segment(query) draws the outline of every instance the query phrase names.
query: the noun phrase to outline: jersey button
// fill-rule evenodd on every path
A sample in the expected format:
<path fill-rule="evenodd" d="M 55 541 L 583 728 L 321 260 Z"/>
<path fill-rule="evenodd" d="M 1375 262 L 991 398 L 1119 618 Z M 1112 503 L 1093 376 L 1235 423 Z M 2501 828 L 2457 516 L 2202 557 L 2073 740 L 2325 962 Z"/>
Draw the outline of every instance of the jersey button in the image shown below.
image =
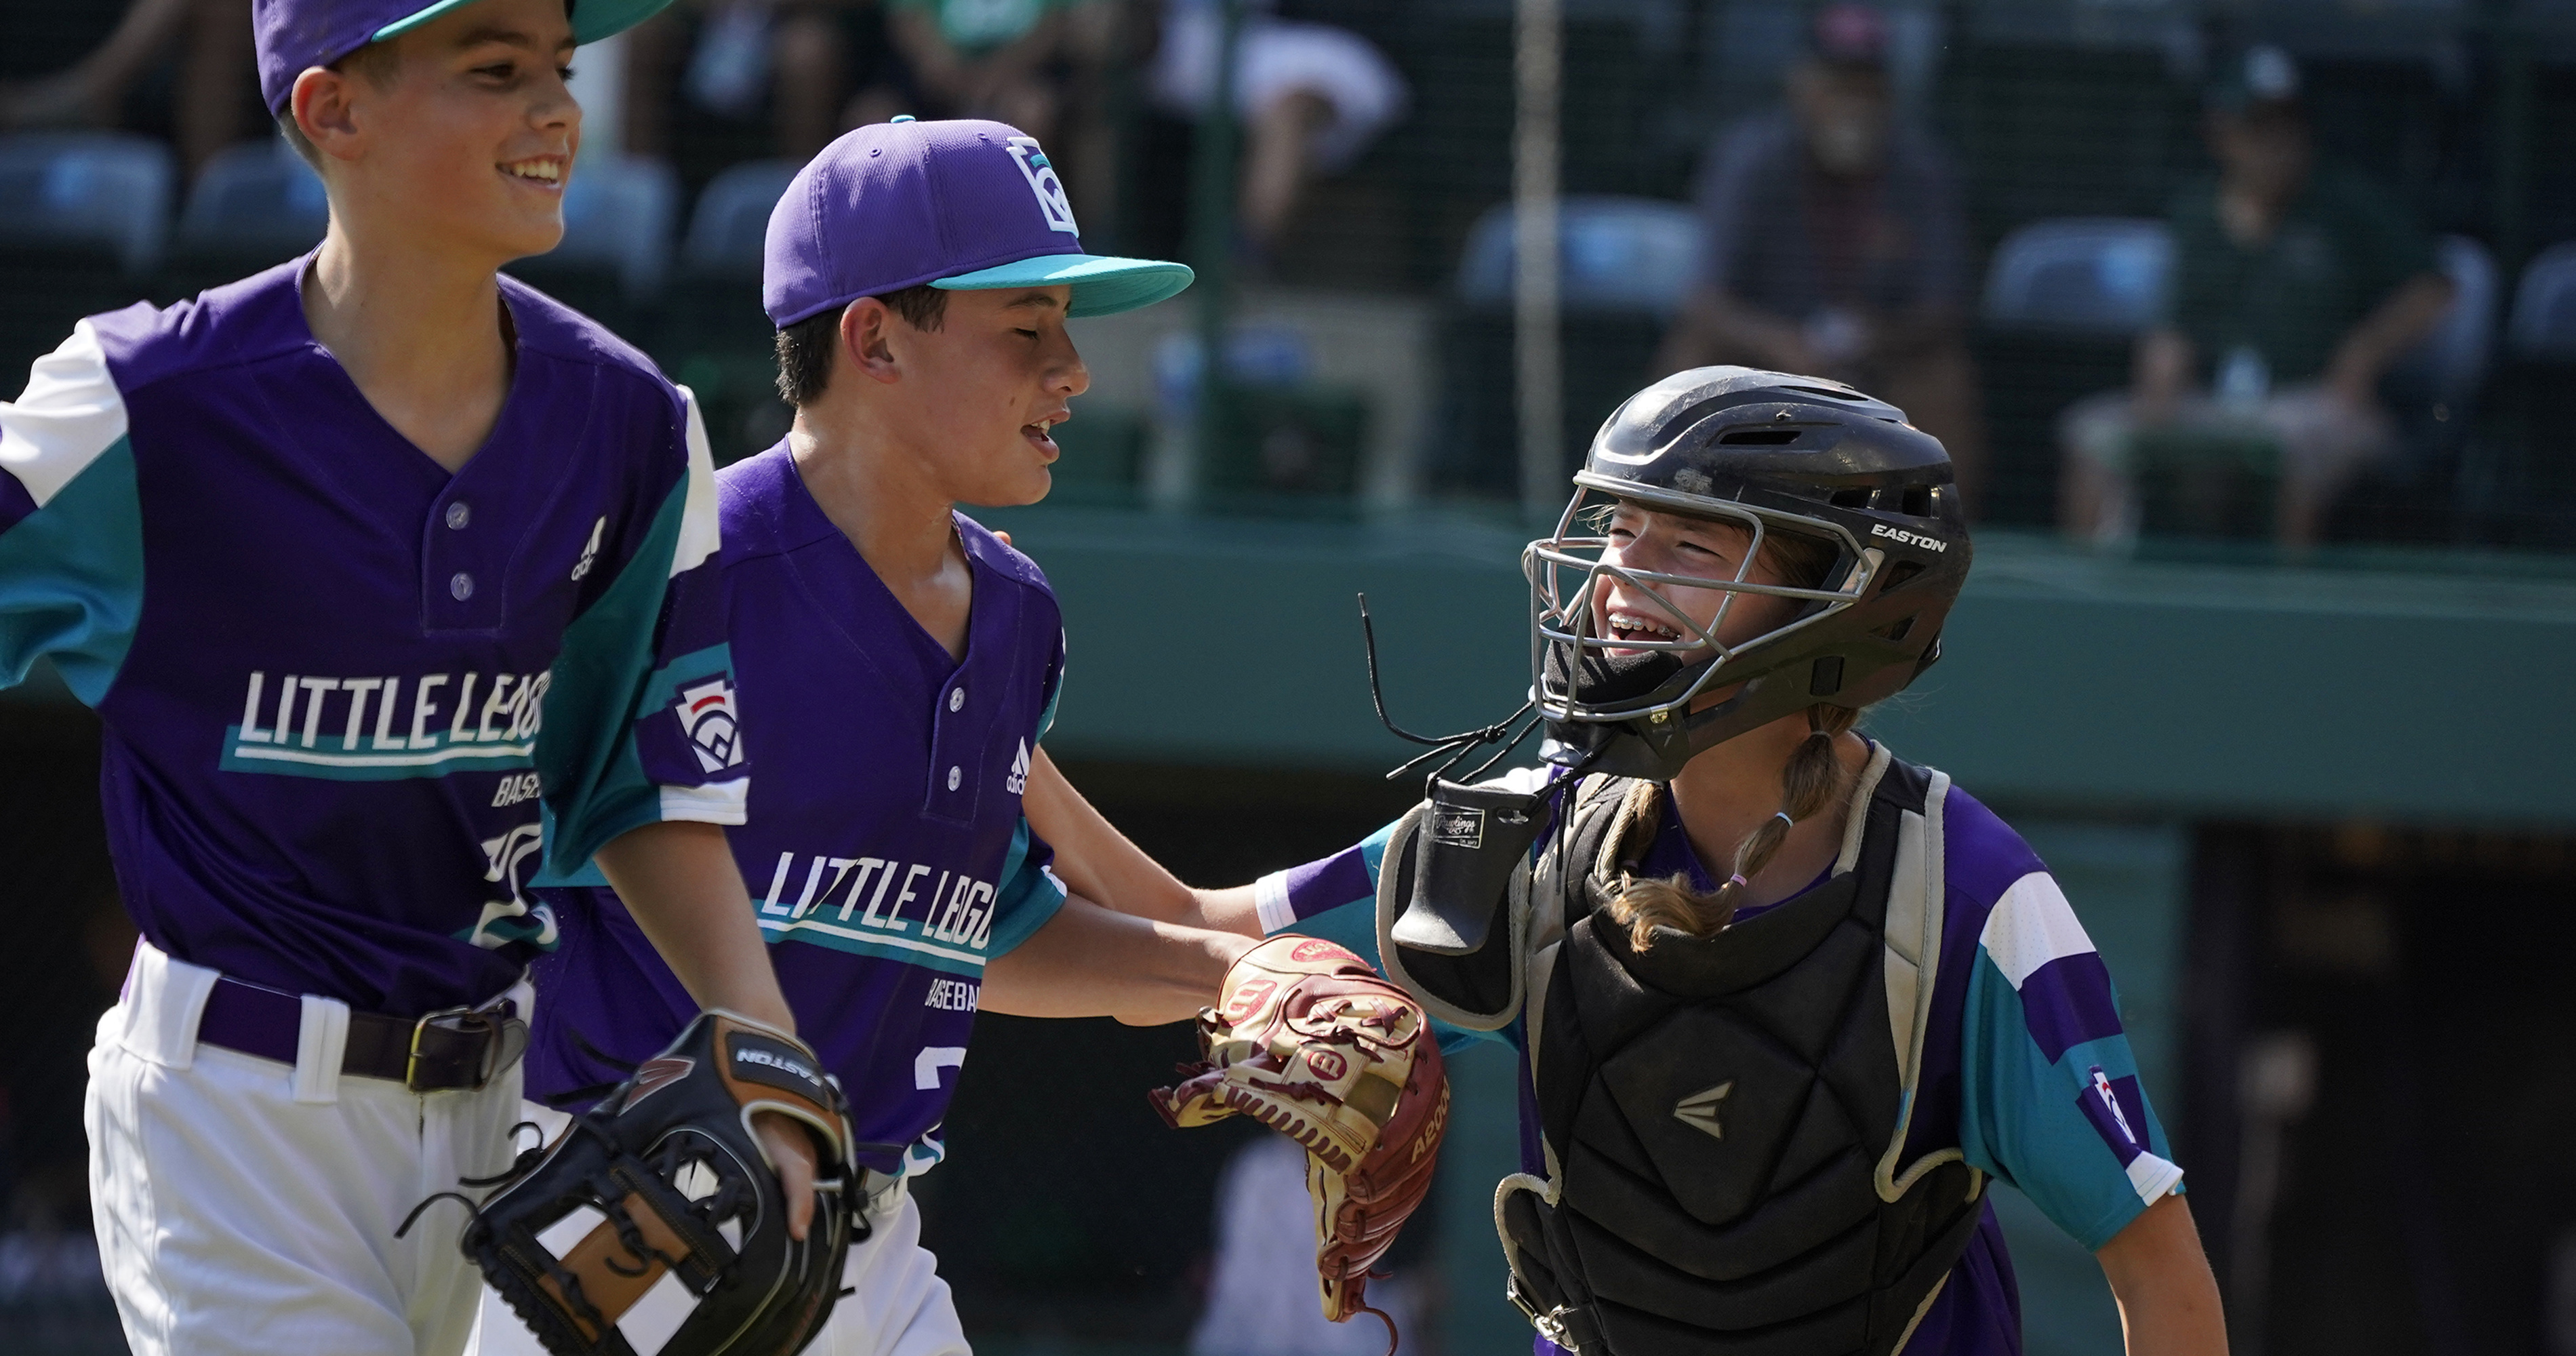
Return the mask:
<path fill-rule="evenodd" d="M 445 525 L 452 530 L 461 530 L 467 526 L 470 520 L 470 506 L 464 502 L 459 501 L 450 503 L 443 514 Z"/>
<path fill-rule="evenodd" d="M 965 700 L 965 696 L 962 687 L 951 690 L 947 704 L 948 710 L 953 713 L 960 711 Z"/>
<path fill-rule="evenodd" d="M 469 573 L 459 572 L 452 576 L 449 582 L 449 591 L 454 599 L 461 602 L 470 598 L 474 590 L 474 582 Z"/>
<path fill-rule="evenodd" d="M 962 773 L 960 767 L 952 766 L 948 773 L 947 780 L 947 787 L 949 791 L 953 792 L 959 789 L 962 779 Z"/>

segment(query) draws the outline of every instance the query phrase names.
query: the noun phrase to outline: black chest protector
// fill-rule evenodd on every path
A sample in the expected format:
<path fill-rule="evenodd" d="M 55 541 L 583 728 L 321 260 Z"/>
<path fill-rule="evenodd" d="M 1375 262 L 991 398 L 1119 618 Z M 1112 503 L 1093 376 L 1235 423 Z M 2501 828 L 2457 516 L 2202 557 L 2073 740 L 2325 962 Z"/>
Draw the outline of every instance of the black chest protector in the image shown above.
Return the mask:
<path fill-rule="evenodd" d="M 1843 850 L 1827 883 L 1705 939 L 1663 929 L 1642 954 L 1602 909 L 1651 839 L 1659 786 L 1595 777 L 1576 789 L 1570 833 L 1552 836 L 1511 891 L 1509 941 L 1471 956 L 1431 954 L 1396 941 L 1391 926 L 1429 836 L 1382 871 L 1380 941 L 1391 968 L 1449 1021 L 1494 1030 L 1535 994 L 1526 1014 L 1548 1175 L 1513 1174 L 1496 1192 L 1496 1220 L 1513 1272 L 1513 1297 L 1547 1336 L 1584 1356 L 1887 1356 L 1901 1348 L 1965 1247 L 1982 1213 L 1983 1177 L 1950 1148 L 1901 1163 L 1939 952 L 1943 775 L 1893 760 L 1880 748 L 1855 789 Z M 1521 973 L 1503 976 L 1492 953 L 1509 952 Z"/>

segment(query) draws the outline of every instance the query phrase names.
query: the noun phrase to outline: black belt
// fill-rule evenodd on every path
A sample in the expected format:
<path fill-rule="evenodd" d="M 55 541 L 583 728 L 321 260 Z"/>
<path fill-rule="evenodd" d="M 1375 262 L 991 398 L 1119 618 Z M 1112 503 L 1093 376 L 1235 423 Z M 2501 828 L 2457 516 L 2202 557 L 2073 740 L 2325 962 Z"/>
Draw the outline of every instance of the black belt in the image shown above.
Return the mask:
<path fill-rule="evenodd" d="M 412 1018 L 351 1011 L 340 1073 L 399 1082 L 415 1092 L 482 1088 L 516 1061 L 526 1046 L 526 1026 L 511 999 L 501 998 L 476 1007 L 443 1009 Z M 208 997 L 196 1036 L 201 1042 L 292 1065 L 298 1058 L 303 1005 L 299 996 L 220 975 Z"/>

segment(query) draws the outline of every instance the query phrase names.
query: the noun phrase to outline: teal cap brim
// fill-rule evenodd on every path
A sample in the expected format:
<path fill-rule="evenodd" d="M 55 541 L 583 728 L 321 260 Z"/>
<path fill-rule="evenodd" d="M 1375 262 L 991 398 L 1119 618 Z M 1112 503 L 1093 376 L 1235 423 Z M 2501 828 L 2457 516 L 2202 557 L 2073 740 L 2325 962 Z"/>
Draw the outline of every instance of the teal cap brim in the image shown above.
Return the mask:
<path fill-rule="evenodd" d="M 945 290 L 984 290 L 1014 287 L 1068 285 L 1073 289 L 1067 317 L 1099 316 L 1131 310 L 1164 300 L 1186 289 L 1194 279 L 1193 270 L 1181 263 L 1078 254 L 1042 255 L 930 282 L 929 286 Z"/>
<path fill-rule="evenodd" d="M 575 0 L 571 8 L 576 43 L 585 45 L 603 39 L 637 25 L 670 5 L 674 0 Z M 383 41 L 432 21 L 475 0 L 439 0 L 376 31 L 372 41 Z"/>

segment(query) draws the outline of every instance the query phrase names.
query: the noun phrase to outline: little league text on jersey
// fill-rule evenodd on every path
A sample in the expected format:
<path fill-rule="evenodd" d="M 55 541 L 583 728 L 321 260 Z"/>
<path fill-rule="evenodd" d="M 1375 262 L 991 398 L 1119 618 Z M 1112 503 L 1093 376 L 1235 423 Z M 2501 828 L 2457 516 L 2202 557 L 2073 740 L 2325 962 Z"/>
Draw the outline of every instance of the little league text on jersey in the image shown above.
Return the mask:
<path fill-rule="evenodd" d="M 222 765 L 226 770 L 369 780 L 438 776 L 460 768 L 527 767 L 532 761 L 551 673 L 433 673 L 411 676 L 315 676 L 252 670 L 246 679 L 240 724 L 227 728 Z"/>
<path fill-rule="evenodd" d="M 761 927 L 775 934 L 811 929 L 845 939 L 874 942 L 981 967 L 990 940 L 997 885 L 923 863 L 907 863 L 886 858 L 809 855 L 795 903 L 787 903 L 799 854 L 784 850 L 778 858 L 768 890 L 758 903 Z"/>

